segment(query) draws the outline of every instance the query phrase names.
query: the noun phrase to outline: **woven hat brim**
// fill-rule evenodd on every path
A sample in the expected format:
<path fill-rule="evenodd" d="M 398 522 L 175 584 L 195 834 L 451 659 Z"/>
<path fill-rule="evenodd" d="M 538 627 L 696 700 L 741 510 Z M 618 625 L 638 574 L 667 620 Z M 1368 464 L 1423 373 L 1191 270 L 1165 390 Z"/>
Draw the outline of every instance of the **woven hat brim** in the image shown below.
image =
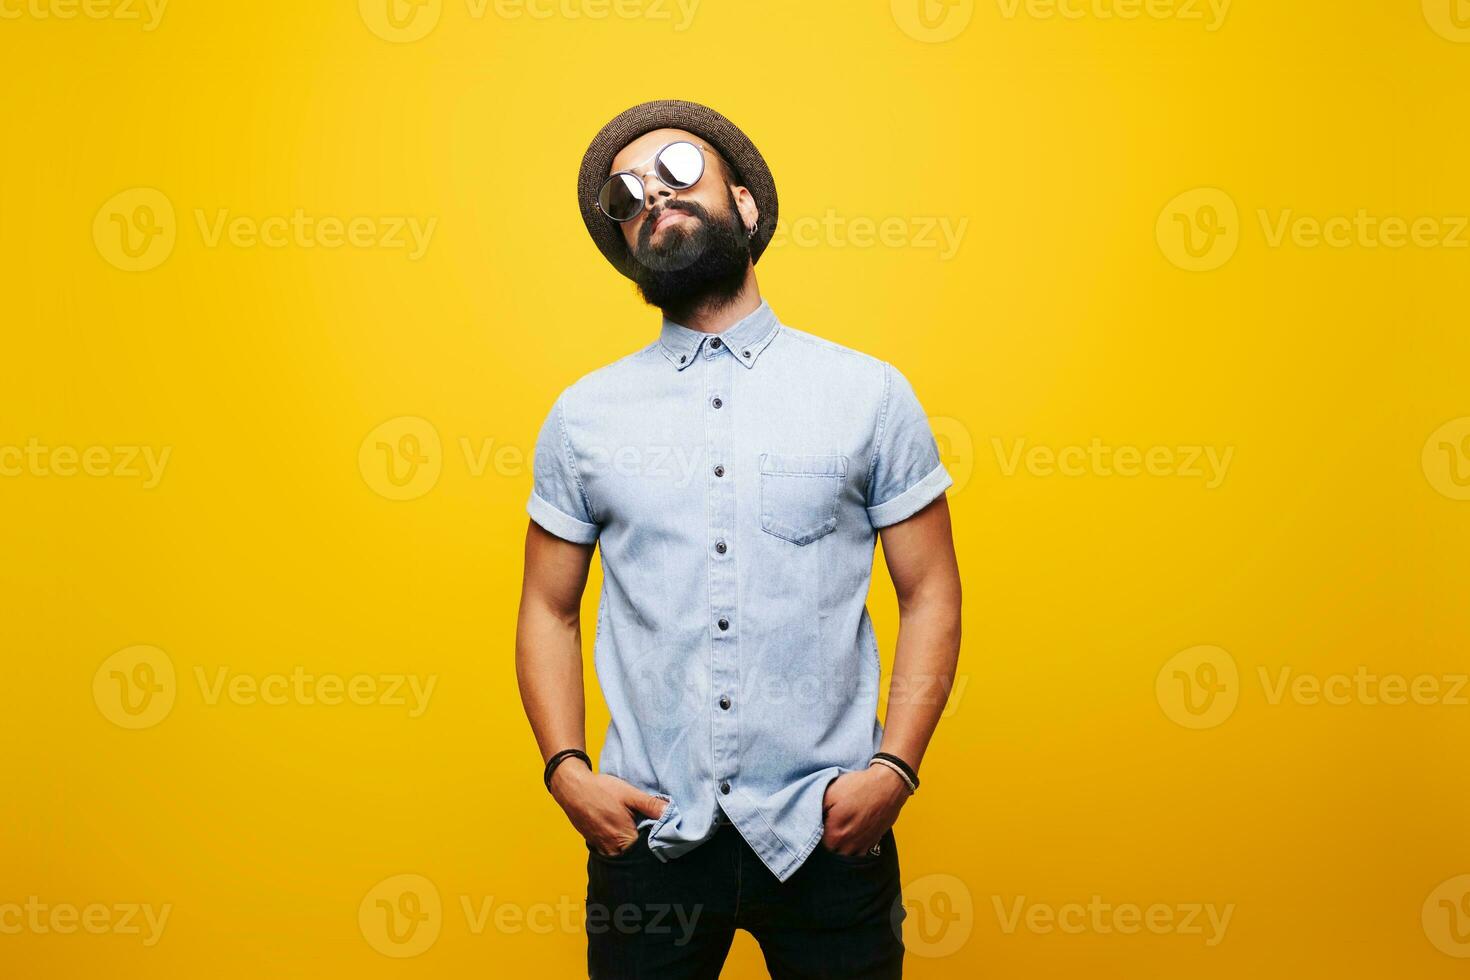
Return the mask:
<path fill-rule="evenodd" d="M 766 162 L 752 141 L 723 115 L 701 104 L 680 100 L 656 100 L 637 105 L 619 114 L 596 135 L 583 157 L 578 179 L 578 202 L 584 223 L 600 251 L 621 274 L 633 279 L 637 261 L 629 253 L 620 226 L 597 209 L 597 195 L 611 168 L 612 159 L 629 143 L 650 131 L 667 128 L 681 129 L 697 135 L 714 147 L 734 169 L 735 182 L 749 189 L 761 213 L 756 235 L 750 242 L 752 261 L 757 262 L 774 235 L 778 214 L 778 199 L 775 184 Z"/>

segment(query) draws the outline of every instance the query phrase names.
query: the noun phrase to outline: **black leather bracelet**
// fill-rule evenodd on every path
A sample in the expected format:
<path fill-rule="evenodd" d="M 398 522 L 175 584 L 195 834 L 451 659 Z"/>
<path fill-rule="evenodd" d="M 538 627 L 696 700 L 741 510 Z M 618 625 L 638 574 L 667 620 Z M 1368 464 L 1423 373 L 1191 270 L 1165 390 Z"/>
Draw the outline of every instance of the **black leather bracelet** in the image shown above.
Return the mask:
<path fill-rule="evenodd" d="M 901 769 L 912 785 L 912 791 L 916 791 L 919 785 L 919 779 L 916 771 L 900 758 L 890 753 L 878 752 L 871 757 L 875 759 L 882 759 Z"/>
<path fill-rule="evenodd" d="M 578 758 L 585 762 L 589 769 L 593 769 L 591 760 L 587 753 L 580 749 L 573 748 L 562 750 L 552 755 L 546 764 L 544 775 L 545 786 L 549 790 L 552 776 L 557 767 L 568 758 Z"/>

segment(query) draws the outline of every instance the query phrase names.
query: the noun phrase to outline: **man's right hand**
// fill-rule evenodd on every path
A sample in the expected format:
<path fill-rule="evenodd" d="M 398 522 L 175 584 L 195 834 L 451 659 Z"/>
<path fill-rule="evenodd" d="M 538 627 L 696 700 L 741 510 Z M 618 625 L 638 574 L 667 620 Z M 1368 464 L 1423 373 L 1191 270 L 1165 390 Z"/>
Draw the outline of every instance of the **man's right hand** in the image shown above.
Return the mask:
<path fill-rule="evenodd" d="M 550 784 L 552 795 L 565 812 L 573 825 L 594 849 L 607 857 L 626 851 L 638 838 L 636 813 L 655 818 L 662 816 L 667 800 L 642 791 L 615 776 L 594 773 L 578 759 L 569 759 L 555 769 Z"/>

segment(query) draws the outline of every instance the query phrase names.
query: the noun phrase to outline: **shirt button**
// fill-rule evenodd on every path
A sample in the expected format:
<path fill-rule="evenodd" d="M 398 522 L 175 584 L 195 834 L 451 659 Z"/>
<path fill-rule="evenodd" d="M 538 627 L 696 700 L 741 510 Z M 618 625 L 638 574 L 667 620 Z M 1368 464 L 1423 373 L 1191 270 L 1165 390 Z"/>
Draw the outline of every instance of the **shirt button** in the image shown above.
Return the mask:
<path fill-rule="evenodd" d="M 746 358 L 750 358 L 751 354 L 750 350 L 742 350 L 742 356 Z"/>
<path fill-rule="evenodd" d="M 727 795 L 728 795 L 731 789 L 730 783 L 727 781 L 721 781 L 719 788 L 721 793 Z"/>
<path fill-rule="evenodd" d="M 718 409 L 722 407 L 723 403 L 721 398 L 717 396 L 714 396 L 711 401 L 713 408 Z"/>
<path fill-rule="evenodd" d="M 723 477 L 725 470 L 722 465 L 716 465 L 713 470 L 715 477 Z"/>
<path fill-rule="evenodd" d="M 722 696 L 718 703 L 720 708 L 724 710 L 728 710 L 731 703 L 728 696 Z"/>
<path fill-rule="evenodd" d="M 728 630 L 730 624 L 727 618 L 721 617 L 717 623 L 719 629 L 723 631 Z"/>
<path fill-rule="evenodd" d="M 718 554 L 725 554 L 728 549 L 726 542 L 724 540 L 720 540 L 715 543 L 715 549 Z"/>
<path fill-rule="evenodd" d="M 711 343 L 711 347 L 718 350 L 723 346 L 721 340 L 717 337 L 712 339 Z"/>

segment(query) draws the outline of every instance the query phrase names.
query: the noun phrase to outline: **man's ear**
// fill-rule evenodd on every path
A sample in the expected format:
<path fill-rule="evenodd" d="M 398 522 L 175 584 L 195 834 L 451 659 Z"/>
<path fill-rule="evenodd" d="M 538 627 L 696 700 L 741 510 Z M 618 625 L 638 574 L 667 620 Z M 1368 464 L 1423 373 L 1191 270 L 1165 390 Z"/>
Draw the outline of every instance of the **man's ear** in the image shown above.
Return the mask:
<path fill-rule="evenodd" d="M 737 186 L 733 190 L 738 210 L 740 214 L 743 226 L 747 229 L 755 227 L 759 219 L 759 208 L 753 196 L 745 186 Z"/>

